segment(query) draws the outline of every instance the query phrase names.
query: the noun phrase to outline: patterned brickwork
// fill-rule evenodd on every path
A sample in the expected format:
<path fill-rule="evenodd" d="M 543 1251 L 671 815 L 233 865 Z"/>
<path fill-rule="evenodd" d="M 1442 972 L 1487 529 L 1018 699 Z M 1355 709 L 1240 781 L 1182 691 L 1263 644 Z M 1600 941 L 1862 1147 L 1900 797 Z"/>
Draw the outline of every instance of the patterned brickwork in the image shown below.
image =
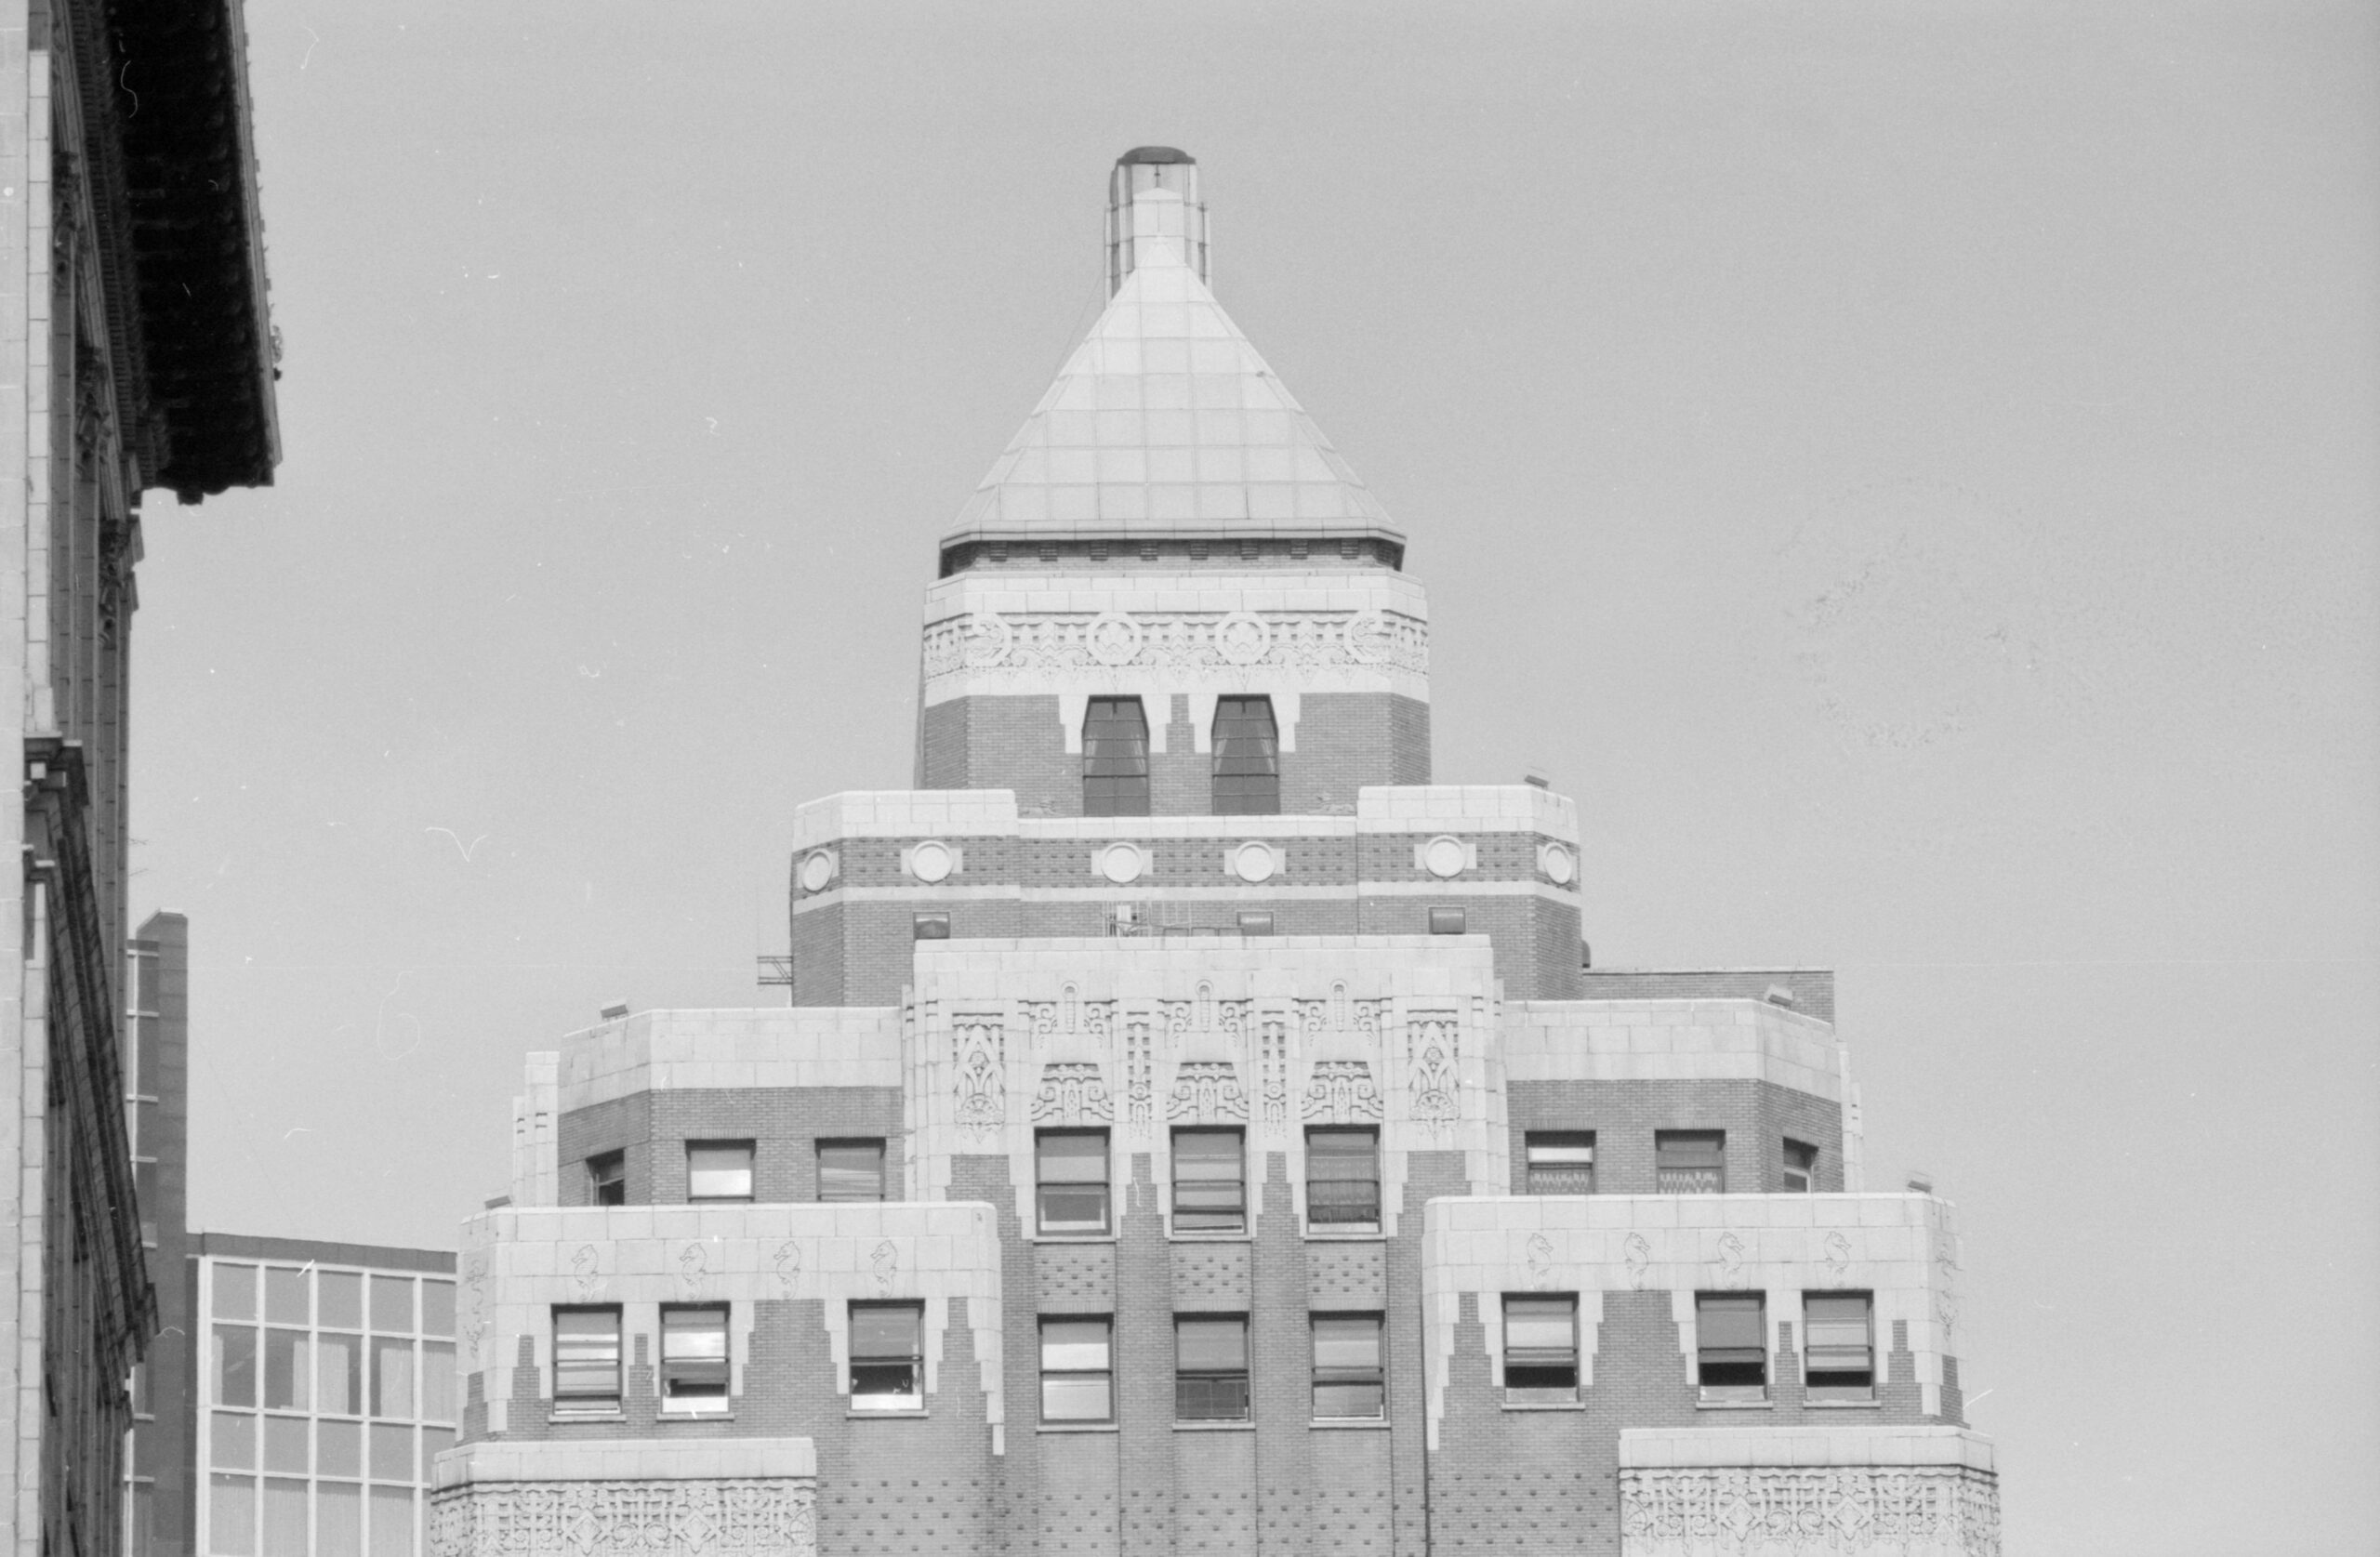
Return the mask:
<path fill-rule="evenodd" d="M 888 1198 L 902 1198 L 903 1104 L 897 1089 L 853 1088 L 760 1089 L 665 1089 L 564 1113 L 561 1122 L 561 1204 L 567 1206 L 591 1205 L 585 1159 L 612 1151 L 626 1152 L 628 1201 L 633 1204 L 683 1204 L 687 1194 L 685 1142 L 692 1141 L 753 1140 L 756 1197 L 761 1202 L 806 1202 L 817 1200 L 816 1141 L 822 1139 L 877 1138 L 885 1141 Z"/>
<path fill-rule="evenodd" d="M 1178 1312 L 1247 1313 L 1250 1302 L 1251 1247 L 1244 1242 L 1212 1244 L 1182 1242 L 1170 1247 L 1171 1307 Z"/>
<path fill-rule="evenodd" d="M 1037 1273 L 1038 1305 L 1040 1313 L 1102 1314 L 1115 1312 L 1117 1296 L 1114 1246 L 1105 1243 L 1078 1245 L 1044 1242 L 1032 1248 Z"/>
<path fill-rule="evenodd" d="M 1323 1243 L 1311 1246 L 1308 1251 L 1309 1307 L 1316 1312 L 1336 1310 L 1377 1312 L 1384 1309 L 1386 1301 L 1386 1246 L 1375 1243 Z"/>

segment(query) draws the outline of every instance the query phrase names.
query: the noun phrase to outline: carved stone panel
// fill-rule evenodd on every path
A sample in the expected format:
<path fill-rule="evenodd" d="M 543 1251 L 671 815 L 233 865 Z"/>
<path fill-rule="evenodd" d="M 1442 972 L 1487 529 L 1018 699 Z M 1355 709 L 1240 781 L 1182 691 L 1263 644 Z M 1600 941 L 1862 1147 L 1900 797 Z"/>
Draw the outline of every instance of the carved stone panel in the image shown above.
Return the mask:
<path fill-rule="evenodd" d="M 814 1482 L 790 1478 L 719 1480 L 523 1482 L 447 1487 L 432 1495 L 428 1542 L 434 1557 L 816 1557 Z"/>
<path fill-rule="evenodd" d="M 1624 1469 L 1620 1471 L 1622 1557 L 1997 1557 L 2000 1550 L 1997 1478 L 1972 1469 L 1951 1466 L 1876 1466 L 1831 1467 L 1736 1466 L 1684 1469 Z"/>

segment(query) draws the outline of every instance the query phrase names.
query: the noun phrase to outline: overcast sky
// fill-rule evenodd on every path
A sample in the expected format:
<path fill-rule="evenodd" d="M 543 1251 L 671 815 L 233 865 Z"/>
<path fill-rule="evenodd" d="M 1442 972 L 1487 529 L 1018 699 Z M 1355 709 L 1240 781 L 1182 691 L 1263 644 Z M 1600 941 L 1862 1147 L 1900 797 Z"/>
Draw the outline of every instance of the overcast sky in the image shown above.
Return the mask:
<path fill-rule="evenodd" d="M 1588 933 L 1603 966 L 1831 965 L 1867 1107 L 1873 1186 L 1930 1169 L 1965 1230 L 1961 1352 L 1973 1422 L 2000 1440 L 2012 1553 L 2361 1553 L 2380 1515 L 2380 1132 L 2377 550 L 2380 547 L 2380 16 L 2368 6 L 1275 6 L 248 4 L 286 455 L 276 489 L 148 510 L 136 651 L 135 904 L 192 917 L 194 1222 L 218 1230 L 451 1246 L 457 1219 L 503 1189 L 520 1057 L 592 1022 L 601 1005 L 753 1005 L 755 955 L 783 950 L 790 814 L 809 798 L 909 782 L 919 600 L 939 535 L 1038 397 L 1099 301 L 1104 172 L 1130 145 L 1178 144 L 1200 159 L 1222 301 L 1411 536 L 1408 567 L 1432 590 L 1437 777 L 1510 783 L 1536 764 L 1582 805 Z"/>

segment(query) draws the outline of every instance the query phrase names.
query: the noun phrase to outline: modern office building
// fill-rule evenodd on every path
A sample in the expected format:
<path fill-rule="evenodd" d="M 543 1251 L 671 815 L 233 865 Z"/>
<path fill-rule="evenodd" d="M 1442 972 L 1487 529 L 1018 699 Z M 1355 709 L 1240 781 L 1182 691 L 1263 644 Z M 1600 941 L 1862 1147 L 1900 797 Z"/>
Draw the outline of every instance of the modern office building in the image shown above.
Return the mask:
<path fill-rule="evenodd" d="M 1963 1426 L 1956 1339 L 1959 1245 L 1944 1201 L 1862 1183 L 1857 1094 L 1822 970 L 1611 972 L 1585 966 L 1577 808 L 1547 786 L 1433 784 L 1426 600 L 1406 538 L 1213 298 L 1195 164 L 1143 148 L 1111 176 L 1107 308 L 945 536 L 924 611 L 917 790 L 832 795 L 796 812 L 788 1009 L 619 1011 L 531 1062 L 517 1116 L 512 1201 L 466 1224 L 459 1269 L 462 1443 L 436 1464 L 432 1546 L 444 1557 L 549 1552 L 1104 1553 L 1996 1553 L 1996 1488 L 1990 1445 Z"/>
<path fill-rule="evenodd" d="M 126 1056 L 129 648 L 145 491 L 168 488 L 185 502 L 270 480 L 278 457 L 274 362 L 238 0 L 160 0 L 134 6 L 86 0 L 0 0 L 0 700 L 21 796 L 3 843 L 21 879 L 0 896 L 0 942 L 19 954 L 0 1010 L 0 1275 L 8 1296 L 0 1328 L 0 1387 L 14 1441 L 0 1461 L 0 1541 L 14 1557 L 113 1557 L 126 1535 L 125 1445 L 134 1418 L 131 1381 L 157 1317 L 136 1187 L 137 1057 Z"/>

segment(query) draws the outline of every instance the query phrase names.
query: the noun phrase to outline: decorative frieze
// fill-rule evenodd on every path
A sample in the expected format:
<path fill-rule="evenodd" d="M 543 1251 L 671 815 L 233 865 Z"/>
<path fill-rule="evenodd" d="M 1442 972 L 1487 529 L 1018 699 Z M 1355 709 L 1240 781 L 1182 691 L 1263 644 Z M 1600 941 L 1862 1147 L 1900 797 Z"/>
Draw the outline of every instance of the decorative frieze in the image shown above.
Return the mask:
<path fill-rule="evenodd" d="M 1620 1471 L 1622 1557 L 1990 1557 L 2000 1553 L 1997 1483 L 1993 1476 L 1963 1465 L 1843 1467 L 1726 1466 Z"/>
<path fill-rule="evenodd" d="M 768 1480 L 575 1482 L 467 1486 L 441 1492 L 432 1498 L 429 1546 L 435 1557 L 814 1557 L 817 1546 L 813 1484 L 774 1477 Z"/>

